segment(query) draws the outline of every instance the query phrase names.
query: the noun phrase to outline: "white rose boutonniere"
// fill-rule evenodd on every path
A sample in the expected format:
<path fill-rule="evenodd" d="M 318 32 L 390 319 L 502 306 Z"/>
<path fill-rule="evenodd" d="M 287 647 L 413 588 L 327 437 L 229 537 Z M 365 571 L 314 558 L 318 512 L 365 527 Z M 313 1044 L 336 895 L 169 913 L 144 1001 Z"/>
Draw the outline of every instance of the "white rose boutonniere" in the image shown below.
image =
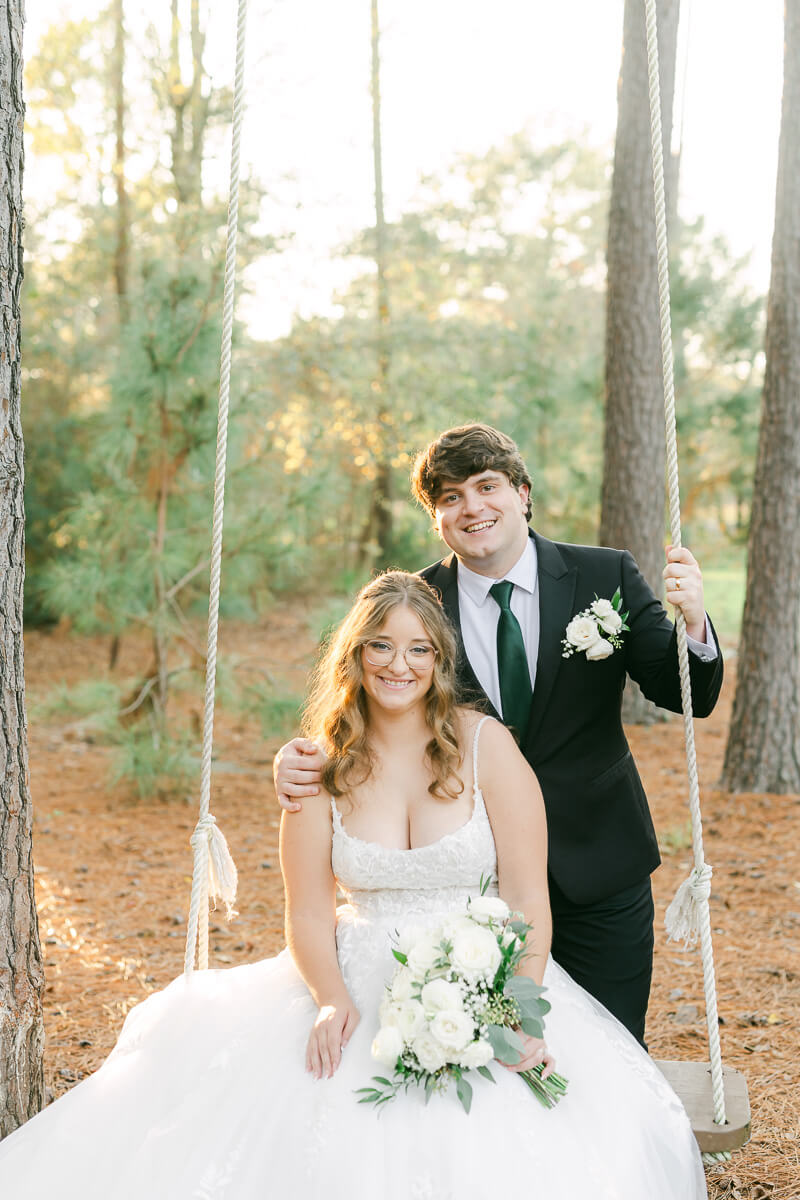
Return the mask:
<path fill-rule="evenodd" d="M 597 597 L 591 605 L 573 618 L 568 625 L 565 632 L 562 657 L 569 658 L 577 651 L 584 652 L 588 661 L 599 661 L 608 657 L 616 650 L 622 648 L 622 634 L 630 629 L 626 623 L 629 613 L 623 613 L 621 593 L 619 587 L 611 600 Z"/>

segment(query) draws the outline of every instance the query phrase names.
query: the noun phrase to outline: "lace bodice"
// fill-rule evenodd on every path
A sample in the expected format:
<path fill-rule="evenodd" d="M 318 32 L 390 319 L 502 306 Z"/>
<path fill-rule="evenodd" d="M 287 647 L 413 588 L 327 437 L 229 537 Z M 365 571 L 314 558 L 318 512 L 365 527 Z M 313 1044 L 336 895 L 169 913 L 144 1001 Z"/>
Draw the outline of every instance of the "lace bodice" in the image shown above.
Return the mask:
<path fill-rule="evenodd" d="M 478 736 L 485 717 L 476 727 L 473 743 L 473 812 L 465 824 L 430 844 L 410 849 L 390 848 L 355 837 L 346 831 L 335 801 L 331 800 L 333 825 L 332 862 L 334 873 L 353 916 L 374 920 L 422 917 L 461 907 L 469 896 L 478 893 L 482 878 L 496 877 L 496 853 L 490 825 L 478 780 L 477 763 Z"/>

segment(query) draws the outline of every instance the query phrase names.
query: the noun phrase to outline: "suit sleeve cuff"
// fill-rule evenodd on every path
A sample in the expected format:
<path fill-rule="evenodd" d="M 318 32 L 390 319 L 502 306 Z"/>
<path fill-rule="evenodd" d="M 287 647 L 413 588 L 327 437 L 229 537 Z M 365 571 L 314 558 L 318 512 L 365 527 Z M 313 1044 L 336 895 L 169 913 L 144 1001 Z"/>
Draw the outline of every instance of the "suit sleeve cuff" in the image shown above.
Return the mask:
<path fill-rule="evenodd" d="M 702 662 L 710 662 L 715 660 L 719 654 L 718 647 L 707 615 L 705 617 L 704 640 L 700 641 L 687 635 L 687 645 L 689 650 L 699 658 Z"/>

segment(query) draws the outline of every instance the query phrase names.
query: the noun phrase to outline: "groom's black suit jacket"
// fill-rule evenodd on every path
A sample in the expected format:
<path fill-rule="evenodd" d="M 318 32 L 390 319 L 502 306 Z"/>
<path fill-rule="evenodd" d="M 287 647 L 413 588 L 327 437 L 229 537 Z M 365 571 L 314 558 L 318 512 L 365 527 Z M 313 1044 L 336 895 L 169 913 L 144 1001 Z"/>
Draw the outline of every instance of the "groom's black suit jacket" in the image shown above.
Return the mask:
<path fill-rule="evenodd" d="M 661 859 L 645 793 L 622 727 L 621 702 L 626 673 L 632 675 L 646 696 L 662 708 L 681 711 L 676 630 L 628 551 L 554 543 L 531 531 L 537 549 L 540 632 L 535 684 L 528 726 L 519 743 L 543 790 L 549 833 L 549 872 L 561 891 L 576 904 L 590 904 L 634 885 L 657 867 Z M 611 599 L 619 587 L 630 630 L 623 634 L 623 648 L 602 661 L 589 661 L 581 651 L 564 660 L 562 642 L 568 622 L 598 597 Z M 455 554 L 423 570 L 420 574 L 437 590 L 459 636 L 457 671 L 465 702 L 476 703 L 497 717 L 466 658 L 460 628 Z M 694 713 L 701 717 L 710 713 L 720 692 L 723 673 L 722 656 L 708 662 L 689 652 Z"/>

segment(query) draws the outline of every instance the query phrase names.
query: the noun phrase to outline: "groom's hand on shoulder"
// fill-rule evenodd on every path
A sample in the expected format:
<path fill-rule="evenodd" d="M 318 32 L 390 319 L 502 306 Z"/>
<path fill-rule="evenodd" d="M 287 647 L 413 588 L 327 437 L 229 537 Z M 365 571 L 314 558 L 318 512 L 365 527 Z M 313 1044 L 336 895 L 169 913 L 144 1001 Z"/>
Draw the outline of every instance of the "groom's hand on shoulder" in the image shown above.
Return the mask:
<path fill-rule="evenodd" d="M 319 795 L 321 774 L 326 758 L 324 752 L 309 738 L 295 738 L 279 749 L 273 761 L 273 778 L 278 801 L 282 808 L 289 812 L 296 812 L 303 808 L 299 800 L 305 797 Z"/>
<path fill-rule="evenodd" d="M 702 575 L 699 564 L 692 554 L 687 548 L 668 545 L 666 549 L 666 565 L 662 574 L 666 584 L 666 597 L 671 604 L 682 611 L 686 622 L 687 635 L 699 641 L 705 641 L 706 610 L 705 606 Z"/>

